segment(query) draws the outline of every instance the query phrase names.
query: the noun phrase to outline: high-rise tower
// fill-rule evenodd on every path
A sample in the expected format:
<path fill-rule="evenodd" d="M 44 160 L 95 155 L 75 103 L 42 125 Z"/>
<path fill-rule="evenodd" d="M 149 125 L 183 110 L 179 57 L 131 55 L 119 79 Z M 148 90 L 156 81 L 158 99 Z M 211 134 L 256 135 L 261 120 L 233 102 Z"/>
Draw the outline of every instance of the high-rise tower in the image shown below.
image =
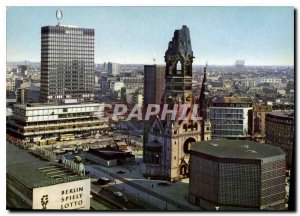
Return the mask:
<path fill-rule="evenodd" d="M 67 99 L 71 99 L 79 101 L 88 101 L 92 100 L 94 96 L 93 92 L 94 82 L 94 29 L 77 28 L 77 27 L 61 25 L 55 26 L 46 26 L 41 28 L 41 96 L 40 98 L 41 102 L 63 102 Z"/>

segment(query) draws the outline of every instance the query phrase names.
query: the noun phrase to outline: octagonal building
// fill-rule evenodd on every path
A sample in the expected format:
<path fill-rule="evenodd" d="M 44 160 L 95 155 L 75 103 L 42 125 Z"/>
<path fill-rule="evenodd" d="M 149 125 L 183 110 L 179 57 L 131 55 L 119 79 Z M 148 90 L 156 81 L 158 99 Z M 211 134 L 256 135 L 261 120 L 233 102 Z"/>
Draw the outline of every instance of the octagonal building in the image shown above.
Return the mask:
<path fill-rule="evenodd" d="M 189 196 L 189 202 L 202 208 L 208 210 L 261 210 L 266 209 L 283 210 L 285 207 L 285 177 L 286 167 L 285 154 L 280 148 L 266 144 L 261 144 L 256 142 L 240 140 L 212 140 L 192 144 L 190 154 L 190 173 Z"/>

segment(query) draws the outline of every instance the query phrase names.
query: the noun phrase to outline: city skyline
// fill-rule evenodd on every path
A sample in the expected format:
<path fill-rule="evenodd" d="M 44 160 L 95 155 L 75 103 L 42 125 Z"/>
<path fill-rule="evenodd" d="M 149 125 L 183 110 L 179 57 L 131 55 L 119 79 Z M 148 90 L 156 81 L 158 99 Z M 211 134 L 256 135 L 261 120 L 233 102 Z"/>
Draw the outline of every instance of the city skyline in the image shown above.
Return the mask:
<path fill-rule="evenodd" d="M 194 42 L 193 47 L 195 58 L 194 65 L 203 64 L 207 61 L 213 65 L 233 65 L 236 59 L 244 59 L 246 65 L 294 65 L 294 7 L 288 7 L 157 7 L 37 7 L 8 7 L 7 14 L 7 61 L 26 61 L 40 62 L 40 31 L 42 26 L 57 25 L 55 14 L 56 9 L 60 8 L 63 12 L 62 24 L 95 29 L 95 62 L 100 63 L 109 61 L 124 64 L 152 64 L 155 56 L 157 64 L 164 64 L 164 53 L 167 48 L 165 45 L 170 38 L 169 30 L 186 25 L 191 29 L 191 38 Z M 180 14 L 184 14 L 181 19 L 175 18 Z"/>

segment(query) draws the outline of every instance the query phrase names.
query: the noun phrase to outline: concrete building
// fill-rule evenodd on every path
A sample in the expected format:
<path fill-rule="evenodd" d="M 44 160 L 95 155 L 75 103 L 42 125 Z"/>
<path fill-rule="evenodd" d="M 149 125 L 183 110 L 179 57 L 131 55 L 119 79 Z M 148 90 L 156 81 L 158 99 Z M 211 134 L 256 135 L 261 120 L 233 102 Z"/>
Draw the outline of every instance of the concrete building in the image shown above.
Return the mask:
<path fill-rule="evenodd" d="M 241 69 L 243 69 L 245 66 L 245 61 L 243 60 L 236 60 L 235 64 L 236 68 Z"/>
<path fill-rule="evenodd" d="M 109 147 L 104 147 L 106 148 L 93 149 L 89 149 L 89 151 L 83 153 L 83 156 L 89 160 L 106 167 L 111 167 L 132 162 L 135 162 L 135 156 L 130 152 L 126 152 L 122 151 Z"/>
<path fill-rule="evenodd" d="M 245 139 L 250 137 L 248 125 L 249 121 L 249 111 L 252 110 L 252 103 L 251 99 L 247 98 L 225 97 L 220 97 L 222 98 L 217 98 L 212 101 L 209 108 L 210 119 L 212 127 L 212 138 L 215 139 L 220 138 Z"/>
<path fill-rule="evenodd" d="M 15 87 L 15 80 L 11 78 L 6 78 L 6 92 L 15 92 L 16 88 Z"/>
<path fill-rule="evenodd" d="M 82 173 L 80 174 L 71 169 L 66 169 L 66 165 L 59 164 L 55 162 L 51 162 L 35 157 L 29 152 L 20 148 L 13 144 L 7 142 L 6 148 L 7 152 L 6 171 L 6 205 L 9 210 L 28 210 L 32 209 L 39 210 L 90 210 L 90 178 Z M 84 167 L 83 164 L 74 164 L 74 167 Z M 70 164 L 75 162 L 70 162 Z"/>
<path fill-rule="evenodd" d="M 120 74 L 120 65 L 118 63 L 114 63 L 108 62 L 107 67 L 107 72 L 110 76 L 111 75 L 115 76 Z"/>
<path fill-rule="evenodd" d="M 145 93 L 144 100 L 144 107 L 147 108 L 148 104 L 161 104 L 162 98 L 165 88 L 165 68 L 164 66 L 150 65 L 145 65 L 144 68 L 144 95 Z"/>
<path fill-rule="evenodd" d="M 144 88 L 144 76 L 142 75 L 134 75 L 130 76 L 122 76 L 120 77 L 120 81 L 124 82 L 124 87 L 129 88 Z"/>
<path fill-rule="evenodd" d="M 266 143 L 272 145 L 280 147 L 281 149 L 285 151 L 287 159 L 287 167 L 290 168 L 292 163 L 293 153 L 293 147 L 295 144 L 295 122 L 294 111 L 273 111 L 275 112 L 268 113 L 266 116 Z"/>
<path fill-rule="evenodd" d="M 144 110 L 147 110 L 148 105 L 151 104 L 155 104 L 160 105 L 162 101 L 163 96 L 165 89 L 165 66 L 149 65 L 145 65 L 144 68 L 144 95 L 143 106 Z M 143 139 L 145 144 L 148 140 L 148 130 L 150 126 L 149 121 L 145 120 L 147 121 L 144 121 L 144 134 Z M 145 154 L 145 149 L 144 149 L 142 154 Z M 144 145 L 143 145 L 143 149 L 146 146 Z M 145 155 L 144 156 L 143 158 L 145 158 Z"/>
<path fill-rule="evenodd" d="M 51 139 L 60 139 L 68 134 L 69 139 L 73 139 L 78 134 L 91 131 L 97 131 L 108 127 L 108 121 L 99 118 L 103 115 L 103 104 L 95 103 L 87 103 L 79 104 L 81 103 L 65 104 L 40 104 L 15 104 L 13 110 L 13 119 L 7 122 L 8 124 L 7 128 L 8 132 L 17 137 L 29 142 L 29 141 L 33 142 Z"/>
<path fill-rule="evenodd" d="M 265 142 L 266 130 L 266 115 L 268 112 L 272 112 L 272 107 L 271 105 L 255 103 L 254 105 L 253 103 L 253 109 L 251 110 L 249 110 L 249 118 L 250 116 L 249 123 L 249 129 L 253 139 L 260 142 Z"/>
<path fill-rule="evenodd" d="M 256 76 L 255 81 L 257 85 L 263 83 L 277 84 L 281 84 L 282 81 L 281 78 L 280 78 L 273 76 L 265 76 L 261 77 L 257 77 Z"/>
<path fill-rule="evenodd" d="M 190 154 L 190 171 L 189 194 L 189 202 L 206 210 L 262 210 L 266 209 L 283 210 L 285 207 L 285 175 L 286 171 L 285 162 L 285 154 L 280 148 L 265 144 L 243 140 L 213 140 L 192 144 Z"/>
<path fill-rule="evenodd" d="M 126 103 L 129 105 L 133 106 L 138 105 L 140 107 L 144 106 L 143 105 L 143 98 L 144 98 L 143 94 L 142 94 L 137 91 L 134 92 L 126 95 Z"/>
<path fill-rule="evenodd" d="M 24 77 L 26 75 L 27 75 L 28 66 L 26 65 L 19 65 L 18 68 L 18 73 L 20 73 L 20 75 Z"/>
<path fill-rule="evenodd" d="M 94 29 L 88 29 L 62 25 L 58 25 L 56 26 L 46 26 L 41 28 L 41 102 L 64 102 L 65 99 L 75 99 L 79 101 L 91 101 L 94 97 L 94 39 L 95 33 Z"/>
<path fill-rule="evenodd" d="M 19 88 L 18 88 L 16 92 L 17 102 L 22 104 L 29 103 L 38 103 L 40 98 L 40 86 L 39 84 L 31 83 L 26 83 L 24 86 L 24 84 Z"/>
<path fill-rule="evenodd" d="M 112 88 L 112 83 L 118 82 L 120 81 L 119 77 L 109 76 L 102 76 L 101 79 L 101 90 L 102 94 L 109 96 L 111 88 Z"/>
<path fill-rule="evenodd" d="M 111 84 L 111 90 L 116 91 L 121 91 L 121 88 L 124 87 L 124 82 L 120 82 L 118 81 L 116 82 L 112 81 Z"/>

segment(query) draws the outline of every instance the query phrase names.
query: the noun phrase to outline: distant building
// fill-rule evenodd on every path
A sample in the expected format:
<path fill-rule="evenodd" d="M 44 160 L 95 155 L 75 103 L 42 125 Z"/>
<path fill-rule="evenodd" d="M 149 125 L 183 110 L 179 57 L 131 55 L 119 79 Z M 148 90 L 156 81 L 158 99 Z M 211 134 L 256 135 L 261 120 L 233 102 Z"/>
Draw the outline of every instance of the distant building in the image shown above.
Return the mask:
<path fill-rule="evenodd" d="M 281 149 L 285 151 L 287 158 L 287 165 L 289 169 L 291 167 L 293 154 L 292 155 L 293 149 L 294 144 L 295 146 L 295 126 L 294 111 L 273 111 L 275 112 L 268 113 L 266 116 L 266 143 L 272 145 L 280 147 Z"/>
<path fill-rule="evenodd" d="M 41 102 L 64 102 L 65 99 L 75 99 L 79 101 L 88 101 L 93 100 L 94 96 L 94 37 L 95 33 L 94 29 L 89 29 L 60 25 L 55 26 L 46 26 L 41 28 Z"/>
<path fill-rule="evenodd" d="M 249 124 L 249 129 L 252 136 L 256 141 L 265 142 L 266 128 L 266 122 L 265 124 L 266 115 L 268 112 L 272 112 L 272 107 L 271 105 L 261 104 L 255 103 L 257 104 L 253 104 L 253 109 L 251 110 L 249 110 L 249 119 L 250 117 Z"/>
<path fill-rule="evenodd" d="M 264 83 L 277 84 L 281 84 L 282 82 L 281 78 L 279 78 L 275 76 L 265 76 L 261 77 L 257 77 L 254 79 L 257 85 L 260 84 Z"/>
<path fill-rule="evenodd" d="M 120 77 L 120 81 L 124 82 L 124 86 L 127 88 L 144 88 L 144 76 L 142 75 L 135 75 L 131 76 L 122 76 Z"/>
<path fill-rule="evenodd" d="M 225 97 L 221 97 L 213 100 L 210 104 L 209 111 L 210 119 L 212 127 L 212 139 L 225 138 L 230 138 L 234 139 L 238 138 L 241 139 L 245 139 L 250 137 L 248 125 L 249 121 L 249 112 L 252 108 L 252 103 L 251 99 L 247 98 Z"/>
<path fill-rule="evenodd" d="M 19 78 L 11 77 L 13 78 L 6 78 L 6 98 L 11 98 L 9 99 L 16 98 L 16 91 L 21 85 L 23 81 Z"/>
<path fill-rule="evenodd" d="M 33 83 L 25 83 L 28 85 L 24 85 L 17 89 L 16 94 L 17 98 L 17 102 L 22 104 L 29 103 L 38 103 L 40 98 L 40 85 Z"/>
<path fill-rule="evenodd" d="M 120 91 L 123 86 L 124 88 L 124 82 L 120 82 L 118 81 L 116 82 L 111 82 L 111 90 L 116 91 Z"/>
<path fill-rule="evenodd" d="M 235 68 L 244 68 L 245 64 L 245 61 L 243 60 L 236 60 L 235 66 L 237 67 Z"/>
<path fill-rule="evenodd" d="M 132 106 L 138 105 L 136 106 L 142 107 L 143 105 L 143 98 L 144 98 L 143 94 L 142 94 L 137 91 L 134 92 L 126 95 L 126 103 Z"/>
<path fill-rule="evenodd" d="M 102 119 L 98 119 L 103 115 L 103 104 L 97 103 L 87 103 L 79 104 L 81 103 L 59 104 L 45 104 L 15 104 L 13 110 L 13 118 L 8 123 L 7 129 L 9 133 L 16 137 L 20 138 L 27 141 L 45 143 L 39 140 L 59 139 L 66 134 L 73 140 L 78 135 L 86 132 L 97 131 L 104 129 L 108 127 L 108 122 Z"/>
<path fill-rule="evenodd" d="M 285 207 L 285 154 L 280 148 L 265 144 L 243 140 L 213 140 L 192 144 L 190 152 L 190 171 L 189 194 L 189 202 L 206 210 L 262 210 L 270 208 L 277 210 L 283 210 Z"/>
<path fill-rule="evenodd" d="M 109 72 L 106 72 L 110 75 L 115 75 L 113 76 L 118 75 L 120 74 L 120 65 L 118 63 L 114 63 L 108 62 L 107 67 L 107 71 Z"/>
<path fill-rule="evenodd" d="M 111 88 L 111 84 L 115 82 L 118 82 L 119 80 L 119 78 L 118 77 L 108 76 L 102 76 L 101 79 L 101 90 L 102 94 L 107 95 L 108 97 Z"/>
<path fill-rule="evenodd" d="M 253 78 L 246 78 L 241 80 L 241 84 L 246 87 L 250 87 L 250 88 L 258 86 L 257 85 L 257 80 Z"/>
<path fill-rule="evenodd" d="M 20 75 L 23 76 L 27 75 L 28 66 L 26 65 L 19 65 L 18 68 L 18 73 L 22 74 Z"/>
<path fill-rule="evenodd" d="M 136 92 L 137 89 L 135 88 L 127 88 L 123 87 L 121 90 L 121 99 L 122 103 L 126 103 L 127 97 L 127 95 L 131 94 L 135 92 Z"/>

